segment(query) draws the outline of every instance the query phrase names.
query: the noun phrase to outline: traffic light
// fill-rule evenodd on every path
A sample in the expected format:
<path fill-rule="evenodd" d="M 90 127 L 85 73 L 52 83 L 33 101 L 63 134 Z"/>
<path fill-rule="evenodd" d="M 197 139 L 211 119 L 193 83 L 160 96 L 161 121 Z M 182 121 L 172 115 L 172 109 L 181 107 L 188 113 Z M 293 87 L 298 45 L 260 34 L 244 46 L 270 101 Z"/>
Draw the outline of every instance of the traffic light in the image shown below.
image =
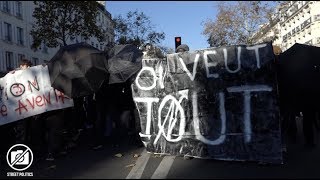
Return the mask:
<path fill-rule="evenodd" d="M 176 50 L 178 46 L 181 45 L 181 37 L 175 37 L 175 48 Z"/>

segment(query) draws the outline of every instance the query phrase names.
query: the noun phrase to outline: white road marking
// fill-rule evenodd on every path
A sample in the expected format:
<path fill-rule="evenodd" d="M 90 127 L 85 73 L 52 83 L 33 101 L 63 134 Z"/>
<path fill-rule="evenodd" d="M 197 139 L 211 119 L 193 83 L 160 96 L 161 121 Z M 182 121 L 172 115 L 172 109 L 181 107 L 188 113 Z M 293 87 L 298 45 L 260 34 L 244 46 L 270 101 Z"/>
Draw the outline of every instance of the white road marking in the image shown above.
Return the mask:
<path fill-rule="evenodd" d="M 151 178 L 152 179 L 166 179 L 166 178 L 171 167 L 174 161 L 176 156 L 165 156 L 154 173 Z"/>
<path fill-rule="evenodd" d="M 147 153 L 146 149 L 144 149 L 141 156 L 137 159 L 136 164 L 132 169 L 126 178 L 127 179 L 140 179 L 147 163 L 150 157 L 150 153 Z"/>

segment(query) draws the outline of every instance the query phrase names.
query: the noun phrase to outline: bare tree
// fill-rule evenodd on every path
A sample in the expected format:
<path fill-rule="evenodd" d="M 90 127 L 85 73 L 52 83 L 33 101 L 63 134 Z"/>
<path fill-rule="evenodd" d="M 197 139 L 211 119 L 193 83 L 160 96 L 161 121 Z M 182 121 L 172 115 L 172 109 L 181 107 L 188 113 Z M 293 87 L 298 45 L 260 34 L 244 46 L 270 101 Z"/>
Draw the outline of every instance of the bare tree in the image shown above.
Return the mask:
<path fill-rule="evenodd" d="M 165 54 L 170 54 L 175 53 L 175 50 L 173 48 L 161 45 L 157 46 L 159 47 L 161 51 Z"/>
<path fill-rule="evenodd" d="M 80 35 L 86 39 L 90 37 L 97 37 L 100 42 L 105 41 L 105 32 L 100 28 L 96 25 L 96 17 L 98 12 L 98 8 L 99 4 L 95 1 L 34 1 L 35 6 L 36 6 L 34 11 L 33 16 L 36 20 L 30 33 L 33 38 L 33 42 L 32 47 L 36 49 L 43 43 L 47 46 L 52 48 L 60 45 L 67 46 L 67 39 L 74 38 Z"/>
<path fill-rule="evenodd" d="M 115 27 L 115 33 L 116 43 L 121 44 L 133 44 L 137 46 L 140 46 L 147 43 L 153 44 L 157 44 L 161 42 L 165 37 L 165 33 L 163 32 L 158 32 L 155 30 L 155 26 L 151 24 L 151 21 L 149 17 L 142 12 L 140 12 L 136 10 L 137 11 L 129 11 L 124 18 L 120 15 L 115 18 L 114 17 Z"/>
<path fill-rule="evenodd" d="M 253 44 L 251 38 L 254 34 L 259 28 L 259 26 L 272 20 L 272 15 L 275 10 L 275 5 L 280 2 L 270 1 L 238 1 L 236 2 L 218 2 L 217 7 L 218 11 L 217 16 L 215 20 L 209 19 L 204 23 L 204 27 L 203 34 L 208 37 L 208 42 L 212 48 L 213 47 L 226 45 L 245 44 Z"/>

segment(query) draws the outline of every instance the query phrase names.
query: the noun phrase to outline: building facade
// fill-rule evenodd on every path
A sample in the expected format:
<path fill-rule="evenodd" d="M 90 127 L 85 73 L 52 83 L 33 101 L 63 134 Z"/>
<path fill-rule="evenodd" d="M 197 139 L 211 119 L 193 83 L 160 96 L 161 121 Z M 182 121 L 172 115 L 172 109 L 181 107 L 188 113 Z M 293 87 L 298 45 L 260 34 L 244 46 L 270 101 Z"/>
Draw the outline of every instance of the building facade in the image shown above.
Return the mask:
<path fill-rule="evenodd" d="M 273 44 L 281 47 L 282 51 L 285 51 L 296 43 L 306 44 L 320 47 L 320 1 L 286 1 L 277 7 L 277 12 L 273 19 L 275 23 L 271 24 L 269 23 L 263 26 L 255 36 L 253 37 L 258 43 L 267 40 L 273 40 Z"/>
<path fill-rule="evenodd" d="M 58 51 L 59 47 L 55 48 L 48 48 L 43 43 L 39 49 L 35 51 L 31 49 L 32 41 L 32 36 L 29 34 L 35 21 L 35 20 L 32 16 L 35 6 L 33 1 L 0 1 L 0 72 L 6 72 L 17 67 L 21 59 L 24 58 L 30 59 L 34 65 L 42 64 L 45 61 L 49 61 L 55 54 Z M 105 3 L 101 0 L 99 7 L 99 11 L 97 17 L 97 22 L 98 26 L 105 30 L 106 41 L 101 43 L 100 44 L 96 38 L 92 38 L 85 40 L 81 37 L 77 37 L 73 39 L 68 40 L 68 44 L 71 44 L 79 42 L 86 42 L 91 45 L 103 51 L 105 47 L 109 42 L 114 42 L 114 24 L 112 20 L 111 14 L 107 11 L 105 7 Z"/>

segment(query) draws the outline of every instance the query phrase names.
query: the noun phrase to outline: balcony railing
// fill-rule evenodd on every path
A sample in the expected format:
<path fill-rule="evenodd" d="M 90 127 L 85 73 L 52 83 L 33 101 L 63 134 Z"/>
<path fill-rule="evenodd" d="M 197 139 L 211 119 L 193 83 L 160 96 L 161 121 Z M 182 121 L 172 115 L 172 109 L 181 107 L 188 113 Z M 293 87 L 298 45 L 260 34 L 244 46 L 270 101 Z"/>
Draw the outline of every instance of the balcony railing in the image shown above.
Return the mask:
<path fill-rule="evenodd" d="M 307 12 L 308 11 L 310 10 L 310 8 L 309 3 L 311 3 L 307 1 L 303 1 L 301 7 L 300 7 L 296 4 L 294 4 L 290 7 L 286 7 L 281 10 L 282 14 L 281 21 L 283 21 L 283 23 L 284 23 L 289 20 L 293 18 L 291 17 L 290 16 L 295 14 L 302 9 L 302 10 Z M 302 13 L 301 16 L 304 17 L 304 13 Z M 311 12 L 308 12 L 309 13 Z M 298 18 L 299 20 L 299 17 Z"/>

